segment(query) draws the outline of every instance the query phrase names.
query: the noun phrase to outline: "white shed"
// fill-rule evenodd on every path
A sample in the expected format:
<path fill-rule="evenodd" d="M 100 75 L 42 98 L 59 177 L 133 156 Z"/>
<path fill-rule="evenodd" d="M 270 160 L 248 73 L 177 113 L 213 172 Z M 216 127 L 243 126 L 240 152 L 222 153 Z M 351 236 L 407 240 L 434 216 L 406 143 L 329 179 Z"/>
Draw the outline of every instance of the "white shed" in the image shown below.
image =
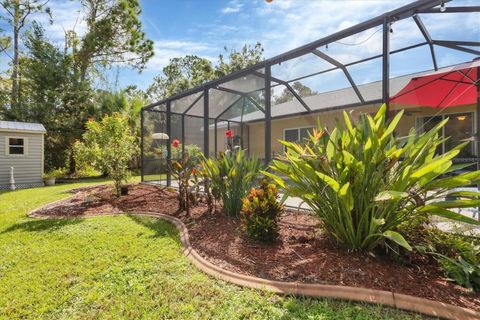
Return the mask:
<path fill-rule="evenodd" d="M 11 168 L 13 168 L 13 176 L 15 183 L 15 188 L 25 188 L 43 186 L 44 154 L 44 137 L 46 130 L 43 124 L 5 121 L 0 121 L 0 189 L 10 189 L 11 185 Z"/>

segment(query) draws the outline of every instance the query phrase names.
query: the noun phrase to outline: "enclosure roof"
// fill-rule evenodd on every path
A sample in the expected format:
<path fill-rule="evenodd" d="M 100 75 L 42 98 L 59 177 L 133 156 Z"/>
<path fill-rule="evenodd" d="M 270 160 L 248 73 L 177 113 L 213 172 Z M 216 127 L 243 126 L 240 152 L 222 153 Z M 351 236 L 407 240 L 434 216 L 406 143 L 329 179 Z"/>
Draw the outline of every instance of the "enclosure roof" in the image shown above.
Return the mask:
<path fill-rule="evenodd" d="M 478 42 L 462 41 L 455 41 L 435 40 L 431 38 L 417 14 L 426 13 L 457 12 L 475 12 L 479 11 L 480 7 L 473 6 L 469 7 L 434 8 L 451 0 L 418 0 L 411 3 L 340 31 L 268 59 L 241 70 L 232 73 L 170 97 L 161 100 L 144 107 L 144 109 L 150 109 L 165 103 L 186 97 L 186 96 L 202 92 L 234 79 L 254 73 L 258 73 L 258 70 L 296 58 L 312 52 L 318 55 L 323 53 L 316 49 L 320 47 L 354 35 L 383 24 L 386 31 L 388 25 L 392 23 L 412 16 L 424 35 L 426 41 L 413 45 L 392 51 L 389 53 L 399 52 L 411 49 L 428 44 L 431 48 L 435 45 L 451 48 L 458 50 L 477 54 L 478 51 L 464 46 L 477 46 Z M 323 55 L 327 59 L 337 65 L 335 69 L 339 68 L 344 69 L 346 66 L 337 61 Z M 362 59 L 366 61 L 373 58 Z M 432 59 L 436 60 L 434 54 Z M 356 61 L 357 64 L 362 61 Z"/>
<path fill-rule="evenodd" d="M 11 121 L 0 121 L 0 131 L 17 132 L 23 132 L 42 133 L 46 133 L 46 129 L 45 128 L 42 124 L 38 123 L 17 122 Z"/>
<path fill-rule="evenodd" d="M 326 92 L 302 98 L 312 109 L 315 112 L 327 111 L 334 108 L 344 108 L 345 106 L 357 104 L 359 103 L 358 97 L 351 88 L 344 88 L 342 89 Z M 358 87 L 367 101 L 380 102 L 382 98 L 382 81 L 376 81 L 367 84 L 359 85 Z M 292 109 L 298 103 L 294 100 L 292 100 L 287 102 L 275 105 L 272 105 L 272 117 L 280 117 L 289 115 L 296 116 L 292 113 Z M 425 72 L 421 72 L 390 79 L 390 88 L 392 93 L 395 94 L 403 88 L 412 78 L 420 76 Z M 243 122 L 247 122 L 264 119 L 264 113 L 260 111 L 256 111 L 254 112 L 243 115 Z M 241 121 L 240 117 L 237 117 L 229 120 L 233 121 Z"/>
<path fill-rule="evenodd" d="M 358 97 L 351 87 L 321 93 L 302 98 L 311 108 L 313 112 L 320 112 L 340 108 L 344 108 L 346 106 L 359 104 Z M 480 65 L 480 61 L 471 62 L 442 68 L 435 72 L 427 71 L 400 76 L 390 79 L 390 88 L 392 96 L 396 95 L 399 92 L 413 79 L 427 75 L 438 74 L 459 70 L 474 66 Z M 373 103 L 377 102 L 380 103 L 382 98 L 382 81 L 376 81 L 357 86 L 367 102 Z M 273 118 L 278 117 L 284 117 L 289 115 L 293 116 L 297 115 L 291 113 L 297 103 L 294 98 L 293 100 L 272 106 L 271 110 Z M 243 118 L 237 117 L 230 119 L 221 119 L 228 120 L 235 122 L 249 122 L 264 119 L 265 115 L 260 110 L 243 115 Z"/>

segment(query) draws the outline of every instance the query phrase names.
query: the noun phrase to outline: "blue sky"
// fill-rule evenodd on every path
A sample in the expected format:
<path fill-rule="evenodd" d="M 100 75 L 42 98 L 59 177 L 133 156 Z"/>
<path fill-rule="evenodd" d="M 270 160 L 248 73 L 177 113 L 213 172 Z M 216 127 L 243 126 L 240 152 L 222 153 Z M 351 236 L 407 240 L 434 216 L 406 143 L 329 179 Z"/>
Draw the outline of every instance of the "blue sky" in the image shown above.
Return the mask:
<path fill-rule="evenodd" d="M 141 74 L 122 66 L 115 68 L 119 72 L 110 72 L 107 81 L 110 88 L 117 78 L 120 88 L 132 83 L 144 89 L 151 83 L 154 76 L 159 74 L 171 58 L 192 53 L 215 61 L 225 46 L 238 49 L 245 44 L 262 43 L 267 58 L 330 34 L 410 2 L 410 0 L 369 1 L 275 0 L 269 4 L 264 0 L 141 0 L 143 11 L 141 18 L 147 37 L 155 42 L 155 55 Z M 434 39 L 451 39 L 480 41 L 480 14 L 440 14 L 436 20 L 431 14 L 422 16 Z M 373 29 L 322 50 L 339 60 L 345 62 L 379 53 L 381 49 L 381 33 Z M 71 29 L 77 20 L 75 30 L 81 34 L 86 29 L 79 13 L 79 1 L 53 0 L 49 3 L 54 15 L 55 23 L 47 28 L 50 39 L 62 43 L 64 29 Z M 428 47 L 424 47 L 406 55 L 400 55 L 392 58 L 392 75 L 399 75 L 432 68 Z M 307 56 L 277 67 L 272 71 L 285 79 L 290 79 L 325 67 L 325 63 Z M 411 20 L 398 22 L 393 25 L 392 48 L 424 41 L 422 37 Z M 359 84 L 380 79 L 380 63 L 374 61 L 351 69 L 352 75 Z M 335 89 L 347 85 L 341 74 L 333 74 L 321 79 L 311 79 L 309 85 L 320 91 Z M 475 56 L 446 49 L 438 48 L 439 65 L 444 66 L 470 60 Z M 447 3 L 448 6 L 474 5 L 479 3 L 474 0 L 456 0 Z M 46 23 L 48 18 L 38 14 L 33 18 Z M 4 54 L 0 59 L 3 70 L 8 60 Z M 351 46 L 358 43 L 362 45 Z"/>

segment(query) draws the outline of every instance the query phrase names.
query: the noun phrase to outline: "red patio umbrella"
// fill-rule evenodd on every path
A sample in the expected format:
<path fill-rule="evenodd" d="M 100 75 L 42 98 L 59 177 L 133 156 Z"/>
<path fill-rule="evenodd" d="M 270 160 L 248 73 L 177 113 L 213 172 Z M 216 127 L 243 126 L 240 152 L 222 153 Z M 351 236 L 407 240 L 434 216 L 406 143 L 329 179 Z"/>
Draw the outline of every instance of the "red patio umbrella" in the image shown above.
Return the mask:
<path fill-rule="evenodd" d="M 477 84 L 478 78 L 477 69 L 480 65 L 480 61 L 477 60 L 472 62 L 444 69 L 417 77 L 411 79 L 408 84 L 389 100 L 391 104 L 432 107 L 433 108 L 445 108 L 464 105 L 477 104 Z"/>

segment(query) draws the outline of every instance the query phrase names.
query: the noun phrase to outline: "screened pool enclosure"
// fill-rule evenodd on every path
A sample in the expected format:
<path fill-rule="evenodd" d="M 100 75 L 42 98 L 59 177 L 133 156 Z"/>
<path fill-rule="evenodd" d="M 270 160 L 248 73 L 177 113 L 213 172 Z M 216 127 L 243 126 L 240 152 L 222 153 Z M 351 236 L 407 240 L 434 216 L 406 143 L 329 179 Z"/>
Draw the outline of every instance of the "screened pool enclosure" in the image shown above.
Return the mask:
<path fill-rule="evenodd" d="M 374 113 L 383 102 L 387 104 L 389 116 L 401 109 L 406 110 L 400 130 L 412 127 L 427 128 L 440 117 L 450 116 L 456 119 L 447 133 L 454 134 L 457 140 L 471 138 L 471 144 L 463 156 L 466 161 L 478 161 L 478 138 L 477 131 L 480 127 L 478 93 L 480 31 L 480 7 L 458 1 L 423 0 L 417 1 L 261 62 L 255 65 L 144 107 L 142 111 L 142 181 L 159 182 L 170 186 L 169 161 L 189 149 L 196 149 L 209 156 L 214 156 L 230 147 L 246 149 L 249 155 L 258 157 L 267 162 L 276 154 L 284 152 L 278 140 L 300 141 L 319 120 L 323 127 L 333 127 L 342 110 L 346 110 L 354 117 L 364 113 Z M 434 81 L 451 82 L 451 87 L 430 91 L 442 96 L 433 103 L 425 103 L 422 99 L 405 99 L 424 87 L 438 85 Z M 463 25 L 451 25 L 448 18 L 461 16 Z M 426 76 L 434 78 L 420 86 L 415 84 Z M 229 143 L 224 135 L 227 130 L 233 131 L 233 138 Z M 171 145 L 176 139 L 180 143 L 176 149 Z"/>

